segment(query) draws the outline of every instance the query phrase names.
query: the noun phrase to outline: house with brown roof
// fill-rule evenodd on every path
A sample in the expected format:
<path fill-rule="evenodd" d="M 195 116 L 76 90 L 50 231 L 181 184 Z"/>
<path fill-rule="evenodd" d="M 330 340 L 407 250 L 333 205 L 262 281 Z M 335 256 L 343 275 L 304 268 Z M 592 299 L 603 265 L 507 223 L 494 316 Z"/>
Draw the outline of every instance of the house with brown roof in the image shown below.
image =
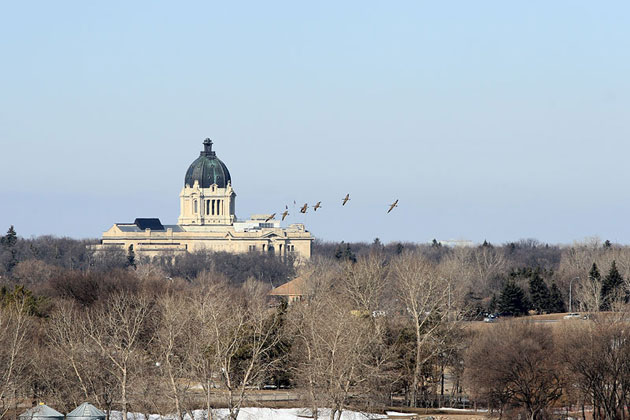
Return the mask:
<path fill-rule="evenodd" d="M 268 295 L 273 297 L 284 300 L 289 304 L 291 304 L 302 300 L 305 292 L 305 282 L 304 277 L 300 276 L 271 290 Z"/>

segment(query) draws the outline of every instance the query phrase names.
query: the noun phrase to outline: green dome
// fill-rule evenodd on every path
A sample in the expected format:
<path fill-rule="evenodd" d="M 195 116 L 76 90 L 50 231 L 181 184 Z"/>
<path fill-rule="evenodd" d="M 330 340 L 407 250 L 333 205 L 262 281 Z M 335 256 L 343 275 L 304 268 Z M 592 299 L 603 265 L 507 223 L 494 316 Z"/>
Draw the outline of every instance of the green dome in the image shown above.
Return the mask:
<path fill-rule="evenodd" d="M 186 173 L 185 180 L 185 185 L 192 187 L 197 180 L 200 188 L 209 188 L 212 184 L 216 184 L 220 188 L 225 188 L 231 180 L 230 174 L 225 164 L 216 157 L 216 153 L 212 149 L 212 141 L 207 137 L 204 142 L 204 150 L 200 153 L 200 157 L 191 164 Z"/>

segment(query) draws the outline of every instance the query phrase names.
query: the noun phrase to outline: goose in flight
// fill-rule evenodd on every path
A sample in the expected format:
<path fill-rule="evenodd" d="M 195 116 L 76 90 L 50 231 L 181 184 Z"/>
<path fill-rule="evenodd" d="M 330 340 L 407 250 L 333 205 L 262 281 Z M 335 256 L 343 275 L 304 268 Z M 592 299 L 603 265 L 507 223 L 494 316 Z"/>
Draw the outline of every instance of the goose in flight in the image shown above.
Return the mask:
<path fill-rule="evenodd" d="M 313 205 L 313 210 L 316 211 L 317 209 L 321 207 L 321 201 L 319 201 L 319 203 L 318 201 L 314 207 Z"/>
<path fill-rule="evenodd" d="M 270 215 L 265 221 L 266 222 L 270 221 L 270 220 L 274 219 L 274 218 L 276 214 L 277 213 L 274 213 Z"/>
<path fill-rule="evenodd" d="M 350 199 L 349 194 L 348 194 L 342 199 L 343 203 L 342 201 L 342 206 L 344 206 Z"/>
<path fill-rule="evenodd" d="M 386 212 L 389 213 L 394 209 L 394 208 L 398 206 L 398 201 L 400 200 L 396 199 L 396 201 L 390 205 L 390 207 L 388 211 Z"/>
<path fill-rule="evenodd" d="M 306 202 L 303 207 L 300 210 L 301 213 L 306 213 L 307 211 L 308 206 Z"/>
<path fill-rule="evenodd" d="M 282 221 L 284 221 L 284 220 L 287 216 L 289 214 L 288 210 L 285 210 L 282 214 Z"/>

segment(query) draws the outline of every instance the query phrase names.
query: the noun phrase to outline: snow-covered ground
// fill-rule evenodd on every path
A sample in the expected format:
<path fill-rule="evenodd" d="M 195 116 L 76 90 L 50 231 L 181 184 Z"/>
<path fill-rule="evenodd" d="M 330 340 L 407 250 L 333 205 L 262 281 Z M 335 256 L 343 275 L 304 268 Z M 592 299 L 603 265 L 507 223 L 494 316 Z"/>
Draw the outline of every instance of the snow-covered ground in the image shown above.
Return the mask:
<path fill-rule="evenodd" d="M 246 407 L 241 409 L 239 413 L 238 420 L 306 420 L 310 415 L 310 409 L 281 409 L 259 408 Z M 366 420 L 387 419 L 386 415 L 360 413 L 351 411 L 344 411 L 340 420 Z M 137 413 L 128 413 L 128 420 L 171 420 L 175 420 L 175 416 L 170 416 L 150 415 L 148 419 L 143 414 Z M 214 420 L 229 420 L 228 409 L 218 409 L 213 411 Z M 193 412 L 194 419 L 190 419 L 188 415 L 185 416 L 185 420 L 202 420 L 206 418 L 205 411 L 197 410 Z M 122 412 L 113 411 L 110 416 L 111 420 L 122 420 Z M 321 409 L 319 414 L 321 419 L 328 419 L 329 414 L 329 410 L 325 409 Z"/>

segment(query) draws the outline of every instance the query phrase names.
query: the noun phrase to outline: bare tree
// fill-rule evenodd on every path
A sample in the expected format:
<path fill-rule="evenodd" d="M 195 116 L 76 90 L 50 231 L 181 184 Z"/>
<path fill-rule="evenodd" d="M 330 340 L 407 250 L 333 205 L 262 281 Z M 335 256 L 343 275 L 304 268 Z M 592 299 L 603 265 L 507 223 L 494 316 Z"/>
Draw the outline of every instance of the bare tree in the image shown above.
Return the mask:
<path fill-rule="evenodd" d="M 493 326 L 480 333 L 471 346 L 466 356 L 464 379 L 471 394 L 476 400 L 486 401 L 500 405 L 501 415 L 506 404 L 513 404 L 525 408 L 530 420 L 542 419 L 546 409 L 549 405 L 560 398 L 562 394 L 563 384 L 559 367 L 558 355 L 550 328 L 530 323 L 514 321 Z"/>
<path fill-rule="evenodd" d="M 71 368 L 72 373 L 76 380 L 72 385 L 77 385 L 77 389 L 81 392 L 83 399 L 87 400 L 92 397 L 87 378 L 84 377 L 88 374 L 84 369 L 88 363 L 86 363 L 85 357 L 91 344 L 88 337 L 82 334 L 81 324 L 83 317 L 81 312 L 73 303 L 66 301 L 61 301 L 51 316 L 48 326 L 47 333 L 49 341 L 50 350 L 60 357 L 63 355 L 64 358 Z"/>
<path fill-rule="evenodd" d="M 45 341 L 38 348 L 38 381 L 42 382 L 45 389 L 51 390 L 52 394 L 45 395 L 48 401 L 56 400 L 59 406 L 69 409 L 86 400 L 93 401 L 105 409 L 108 416 L 111 411 L 117 385 L 116 379 L 112 374 L 110 369 L 104 369 L 110 362 L 97 345 L 85 332 L 86 314 L 87 309 L 70 300 L 61 300 L 56 303 L 55 308 L 50 314 L 45 332 Z"/>
<path fill-rule="evenodd" d="M 21 293 L 14 293 L 5 302 L 4 306 L 0 306 L 0 353 L 0 419 L 5 417 L 13 402 L 20 396 L 19 391 L 21 384 L 26 382 L 26 375 L 29 365 L 29 356 L 27 351 L 32 335 L 33 323 L 29 314 L 28 296 Z"/>
<path fill-rule="evenodd" d="M 490 281 L 495 279 L 507 269 L 507 262 L 503 250 L 489 246 L 484 246 L 479 248 L 468 249 L 469 255 L 469 264 L 476 278 L 476 287 L 480 289 L 485 293 L 489 293 L 493 286 Z"/>
<path fill-rule="evenodd" d="M 572 373 L 573 386 L 582 390 L 582 394 L 589 398 L 581 404 L 593 404 L 593 418 L 605 420 L 621 419 L 626 418 L 625 408 L 630 402 L 630 332 L 627 327 L 627 322 L 622 315 L 612 315 L 608 316 L 597 316 L 594 321 L 589 321 L 570 324 L 563 332 L 563 344 L 561 353 L 568 371 Z"/>
<path fill-rule="evenodd" d="M 12 271 L 12 277 L 21 284 L 30 286 L 37 285 L 44 283 L 47 281 L 60 270 L 56 267 L 48 264 L 43 261 L 35 259 L 29 259 L 18 263 Z"/>
<path fill-rule="evenodd" d="M 385 259 L 381 254 L 373 253 L 366 256 L 359 257 L 356 263 L 346 261 L 343 265 L 342 280 L 340 284 L 345 297 L 350 300 L 354 310 L 363 311 L 367 314 L 370 314 L 374 311 L 380 309 L 381 300 L 385 290 L 387 282 L 387 275 L 388 267 Z"/>
<path fill-rule="evenodd" d="M 190 369 L 191 343 L 194 338 L 195 326 L 193 321 L 190 300 L 181 293 L 176 295 L 169 293 L 160 297 L 157 302 L 157 312 L 159 316 L 159 322 L 154 341 L 157 362 L 155 362 L 163 373 L 168 384 L 169 391 L 167 395 L 174 403 L 176 412 L 180 420 L 184 418 L 185 413 L 189 413 L 192 419 L 192 412 L 185 407 L 193 384 L 190 379 Z"/>
<path fill-rule="evenodd" d="M 591 313 L 599 311 L 602 305 L 602 284 L 601 279 L 596 279 L 586 275 L 587 276 L 580 277 L 576 284 L 575 297 L 579 304 L 582 311 Z"/>
<path fill-rule="evenodd" d="M 83 324 L 83 331 L 93 342 L 109 363 L 104 366 L 116 379 L 119 390 L 120 404 L 124 419 L 126 419 L 129 405 L 129 384 L 136 364 L 146 362 L 143 350 L 146 349 L 152 338 L 152 333 L 149 327 L 149 318 L 153 312 L 153 305 L 151 299 L 144 294 L 133 294 L 124 291 L 110 296 L 107 302 L 102 302 L 97 306 L 86 311 Z"/>
<path fill-rule="evenodd" d="M 219 371 L 218 360 L 213 352 L 207 351 L 211 348 L 214 348 L 213 339 L 215 333 L 212 328 L 213 315 L 216 309 L 217 302 L 215 301 L 216 289 L 221 287 L 216 284 L 206 284 L 200 291 L 197 298 L 191 303 L 193 322 L 196 326 L 196 333 L 190 341 L 189 357 L 191 373 L 191 376 L 197 379 L 202 386 L 206 396 L 206 407 L 208 420 L 212 420 L 212 390 L 215 386 L 216 373 Z"/>
<path fill-rule="evenodd" d="M 417 394 L 424 365 L 437 355 L 443 348 L 450 332 L 458 328 L 459 315 L 451 300 L 451 286 L 448 279 L 438 272 L 435 266 L 416 253 L 405 253 L 392 262 L 392 272 L 398 297 L 403 309 L 411 319 L 415 336 L 415 351 L 414 370 L 411 387 L 411 400 L 412 406 L 416 407 Z"/>
<path fill-rule="evenodd" d="M 356 309 L 361 307 L 367 300 L 350 298 L 345 293 L 354 293 L 364 287 L 357 287 L 356 279 L 351 278 L 350 288 L 339 285 L 335 289 L 333 281 L 336 277 L 330 275 L 326 278 L 309 277 L 315 281 L 309 289 L 310 293 L 306 301 L 290 307 L 288 330 L 294 341 L 292 348 L 292 363 L 297 381 L 307 389 L 307 398 L 314 418 L 319 418 L 319 406 L 330 407 L 329 420 L 338 420 L 351 401 L 355 403 L 367 398 L 377 387 L 382 376 L 383 366 L 388 362 L 388 354 L 383 350 L 382 341 L 376 324 L 378 320 L 373 317 L 372 313 Z"/>
<path fill-rule="evenodd" d="M 476 292 L 479 286 L 477 281 L 478 269 L 474 269 L 470 261 L 471 257 L 471 250 L 464 248 L 456 248 L 440 261 L 440 270 L 446 278 L 450 279 L 451 283 L 455 286 L 452 291 L 455 294 L 451 297 L 461 299 L 469 292 Z"/>
<path fill-rule="evenodd" d="M 216 284 L 207 290 L 199 299 L 198 318 L 204 331 L 198 336 L 206 342 L 194 345 L 198 349 L 203 349 L 206 362 L 197 365 L 201 368 L 209 387 L 213 372 L 217 373 L 222 385 L 227 390 L 227 402 L 230 418 L 236 419 L 246 397 L 247 390 L 254 385 L 259 385 L 267 373 L 278 361 L 272 351 L 280 339 L 280 314 L 268 308 L 266 295 L 267 290 L 261 283 L 251 280 L 237 289 L 225 283 Z M 210 412 L 209 393 L 208 406 Z"/>

